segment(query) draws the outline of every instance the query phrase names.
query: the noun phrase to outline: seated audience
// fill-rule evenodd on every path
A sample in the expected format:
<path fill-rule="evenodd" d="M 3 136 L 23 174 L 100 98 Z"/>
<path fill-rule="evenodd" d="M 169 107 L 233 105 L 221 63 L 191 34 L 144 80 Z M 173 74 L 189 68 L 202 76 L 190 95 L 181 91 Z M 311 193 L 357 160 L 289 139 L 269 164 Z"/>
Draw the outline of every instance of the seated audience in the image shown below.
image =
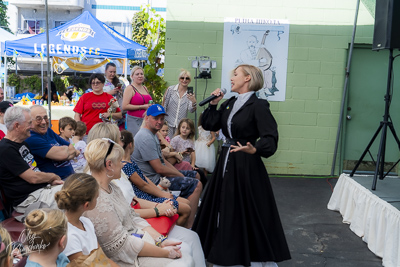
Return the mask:
<path fill-rule="evenodd" d="M 98 243 L 93 224 L 88 218 L 81 216 L 85 211 L 92 210 L 96 205 L 99 192 L 99 186 L 97 182 L 91 175 L 81 173 L 69 176 L 66 180 L 61 191 L 56 193 L 55 198 L 60 209 L 64 210 L 66 216 L 68 220 L 68 241 L 64 253 L 68 257 L 71 262 L 77 266 L 93 266 L 95 263 L 98 266 L 107 266 L 116 267 L 117 265 L 105 255 Z"/>
<path fill-rule="evenodd" d="M 192 167 L 189 162 L 185 161 L 183 161 L 183 155 L 180 153 L 174 150 L 172 146 L 170 144 L 170 139 L 168 136 L 169 127 L 166 121 L 163 126 L 159 131 L 157 134 L 160 144 L 163 157 L 169 162 L 178 170 L 192 170 Z"/>
<path fill-rule="evenodd" d="M 171 209 L 177 209 L 178 214 L 180 215 L 177 221 L 177 225 L 184 226 L 190 214 L 190 208 L 188 200 L 180 197 L 177 197 L 168 192 L 163 191 L 147 178 L 143 174 L 135 162 L 131 161 L 131 155 L 134 150 L 133 137 L 132 133 L 124 129 L 121 133 L 121 140 L 123 144 L 124 151 L 123 164 L 122 170 L 129 178 L 132 183 L 133 188 L 137 197 L 143 199 L 159 203 L 163 203 L 168 199 L 172 205 Z M 156 209 L 156 215 L 164 215 L 163 213 L 158 214 Z M 155 209 L 159 208 L 158 205 Z"/>
<path fill-rule="evenodd" d="M 73 137 L 74 136 L 77 125 L 77 122 L 72 118 L 67 116 L 59 119 L 59 132 L 60 132 L 59 136 L 65 140 L 65 141 L 70 142 Z"/>
<path fill-rule="evenodd" d="M 92 210 L 84 212 L 84 215 L 90 219 L 94 225 L 96 235 L 101 246 L 106 255 L 120 266 L 131 266 L 136 264 L 140 266 L 190 266 L 192 259 L 190 255 L 185 255 L 182 259 L 182 253 L 179 247 L 181 242 L 171 240 L 156 231 L 128 205 L 118 186 L 111 182 L 114 178 L 119 178 L 121 172 L 122 166 L 121 160 L 124 152 L 121 146 L 109 139 L 96 139 L 88 143 L 86 150 L 86 159 L 92 175 L 99 182 L 100 189 L 96 207 Z"/>
<path fill-rule="evenodd" d="M 7 101 L 4 101 L 0 102 L 0 141 L 7 133 L 7 129 L 4 123 L 4 115 L 6 111 L 8 108 L 13 106 L 13 104 Z"/>
<path fill-rule="evenodd" d="M 64 250 L 67 243 L 67 218 L 61 210 L 55 209 L 38 209 L 30 212 L 24 222 L 30 238 L 26 238 L 26 244 L 25 244 L 30 252 L 30 254 L 27 260 L 26 267 L 45 267 L 50 266 L 65 267 L 69 262 L 68 258 L 62 251 Z"/>
<path fill-rule="evenodd" d="M 32 126 L 31 135 L 26 141 L 28 143 L 29 147 L 37 162 L 38 167 L 44 171 L 54 173 L 58 175 L 63 179 L 74 173 L 70 160 L 75 158 L 79 155 L 79 151 L 74 148 L 74 146 L 67 141 L 58 136 L 49 126 L 49 118 L 46 109 L 38 105 L 31 106 L 31 113 L 33 128 Z"/>
<path fill-rule="evenodd" d="M 87 128 L 85 123 L 81 121 L 78 121 L 77 124 L 76 130 L 71 142 L 74 146 L 80 153 L 75 159 L 71 161 L 71 163 L 74 169 L 75 173 L 80 173 L 84 172 L 84 168 L 86 165 L 86 160 L 84 156 L 84 152 L 86 147 L 86 143 L 83 139 L 86 134 L 86 130 Z"/>
<path fill-rule="evenodd" d="M 194 171 L 179 171 L 167 161 L 166 161 L 162 155 L 159 141 L 156 135 L 159 130 L 163 127 L 166 113 L 162 105 L 154 104 L 147 109 L 147 114 L 144 119 L 144 124 L 135 137 L 134 142 L 135 149 L 132 155 L 132 159 L 139 167 L 145 176 L 151 180 L 156 185 L 158 185 L 161 176 L 166 176 L 171 182 L 170 191 L 180 191 L 180 196 L 186 198 L 190 201 L 191 213 L 187 222 L 186 226 L 190 228 L 193 224 L 202 188 L 202 183 L 197 179 L 200 179 L 200 175 Z"/>
<path fill-rule="evenodd" d="M 120 178 L 112 179 L 112 183 L 116 184 L 122 191 L 127 204 L 131 205 L 131 203 L 140 203 L 141 208 L 133 210 L 141 217 L 147 219 L 157 217 L 154 209 L 156 204 L 160 215 L 168 215 L 170 213 L 167 209 L 171 209 L 171 205 L 165 203 L 161 204 L 143 199 L 137 198 L 130 182 L 123 171 L 121 169 Z M 186 228 L 176 225 L 169 231 L 168 235 L 170 238 L 182 241 L 187 244 L 189 244 L 192 250 L 196 267 L 204 267 L 205 265 L 204 254 L 200 244 L 199 239 L 196 233 Z M 89 142 L 96 139 L 107 138 L 123 146 L 121 139 L 121 134 L 117 126 L 109 123 L 98 123 L 90 130 L 88 137 Z M 175 208 L 172 212 L 176 212 Z"/>
<path fill-rule="evenodd" d="M 42 202 L 51 207 L 57 207 L 54 198 L 54 194 L 60 189 L 63 182 L 59 176 L 53 173 L 41 172 L 36 162 L 25 141 L 31 134 L 30 130 L 32 126 L 32 119 L 29 109 L 17 106 L 9 108 L 6 112 L 4 117 L 4 121 L 8 131 L 6 136 L 0 142 L 0 184 L 5 194 L 7 200 L 17 212 L 24 213 L 27 207 L 34 202 Z"/>

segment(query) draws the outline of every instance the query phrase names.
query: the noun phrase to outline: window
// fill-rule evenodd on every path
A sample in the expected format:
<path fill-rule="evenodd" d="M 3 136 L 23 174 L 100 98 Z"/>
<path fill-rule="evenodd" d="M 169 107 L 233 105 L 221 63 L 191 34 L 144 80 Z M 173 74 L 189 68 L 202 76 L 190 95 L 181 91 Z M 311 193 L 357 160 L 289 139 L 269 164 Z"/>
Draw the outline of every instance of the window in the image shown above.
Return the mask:
<path fill-rule="evenodd" d="M 121 22 L 110 22 L 108 25 L 113 29 L 119 33 L 125 36 L 127 36 L 128 33 L 129 35 L 128 28 L 129 26 L 130 28 L 130 24 Z"/>
<path fill-rule="evenodd" d="M 43 30 L 46 28 L 45 23 L 45 21 L 41 20 L 25 20 L 24 23 L 24 29 L 26 34 L 38 34 Z"/>
<path fill-rule="evenodd" d="M 58 27 L 66 23 L 66 21 L 55 21 L 55 27 Z"/>

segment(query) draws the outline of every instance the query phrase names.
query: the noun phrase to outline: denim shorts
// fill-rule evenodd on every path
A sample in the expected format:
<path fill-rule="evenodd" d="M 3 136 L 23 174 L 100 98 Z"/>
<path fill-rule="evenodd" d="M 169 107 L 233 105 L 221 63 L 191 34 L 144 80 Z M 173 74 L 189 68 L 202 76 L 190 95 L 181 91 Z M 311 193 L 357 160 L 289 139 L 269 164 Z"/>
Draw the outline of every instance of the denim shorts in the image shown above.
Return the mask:
<path fill-rule="evenodd" d="M 170 191 L 179 191 L 181 192 L 179 196 L 184 198 L 188 198 L 194 191 L 199 181 L 197 179 L 185 176 L 186 177 L 167 177 L 167 179 L 171 182 L 171 186 L 169 188 Z M 194 178 L 195 176 L 197 174 L 194 174 Z M 183 173 L 183 171 L 180 172 Z"/>

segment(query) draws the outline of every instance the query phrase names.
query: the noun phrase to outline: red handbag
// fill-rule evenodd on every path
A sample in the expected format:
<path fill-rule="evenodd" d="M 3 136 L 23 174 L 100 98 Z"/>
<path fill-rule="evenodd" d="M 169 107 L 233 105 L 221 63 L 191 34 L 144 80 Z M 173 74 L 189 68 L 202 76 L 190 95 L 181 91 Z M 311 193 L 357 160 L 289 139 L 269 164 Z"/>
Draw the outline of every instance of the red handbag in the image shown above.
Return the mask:
<path fill-rule="evenodd" d="M 158 232 L 163 235 L 167 235 L 171 229 L 175 224 L 180 215 L 176 214 L 175 215 L 171 217 L 163 216 L 146 219 L 147 222 Z M 136 201 L 131 202 L 131 207 L 134 209 L 139 209 L 141 208 L 139 203 L 137 201 L 136 205 L 134 202 Z"/>

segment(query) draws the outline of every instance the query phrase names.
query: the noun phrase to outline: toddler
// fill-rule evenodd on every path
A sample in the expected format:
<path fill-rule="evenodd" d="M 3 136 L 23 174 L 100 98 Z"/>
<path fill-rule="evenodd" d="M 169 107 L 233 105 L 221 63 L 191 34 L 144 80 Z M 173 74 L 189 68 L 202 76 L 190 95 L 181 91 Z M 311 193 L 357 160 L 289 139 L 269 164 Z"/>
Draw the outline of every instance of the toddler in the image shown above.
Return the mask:
<path fill-rule="evenodd" d="M 69 117 L 64 117 L 60 119 L 59 120 L 59 127 L 60 137 L 69 142 L 70 142 L 70 139 L 74 136 L 76 127 L 77 127 L 77 123 L 73 118 Z"/>
<path fill-rule="evenodd" d="M 85 135 L 87 128 L 86 124 L 81 121 L 76 122 L 76 127 L 75 134 L 70 142 L 74 145 L 75 149 L 79 151 L 81 153 L 73 160 L 71 160 L 72 167 L 74 168 L 75 173 L 83 173 L 86 165 L 86 160 L 84 156 L 85 149 L 86 147 L 86 143 L 83 139 Z"/>

